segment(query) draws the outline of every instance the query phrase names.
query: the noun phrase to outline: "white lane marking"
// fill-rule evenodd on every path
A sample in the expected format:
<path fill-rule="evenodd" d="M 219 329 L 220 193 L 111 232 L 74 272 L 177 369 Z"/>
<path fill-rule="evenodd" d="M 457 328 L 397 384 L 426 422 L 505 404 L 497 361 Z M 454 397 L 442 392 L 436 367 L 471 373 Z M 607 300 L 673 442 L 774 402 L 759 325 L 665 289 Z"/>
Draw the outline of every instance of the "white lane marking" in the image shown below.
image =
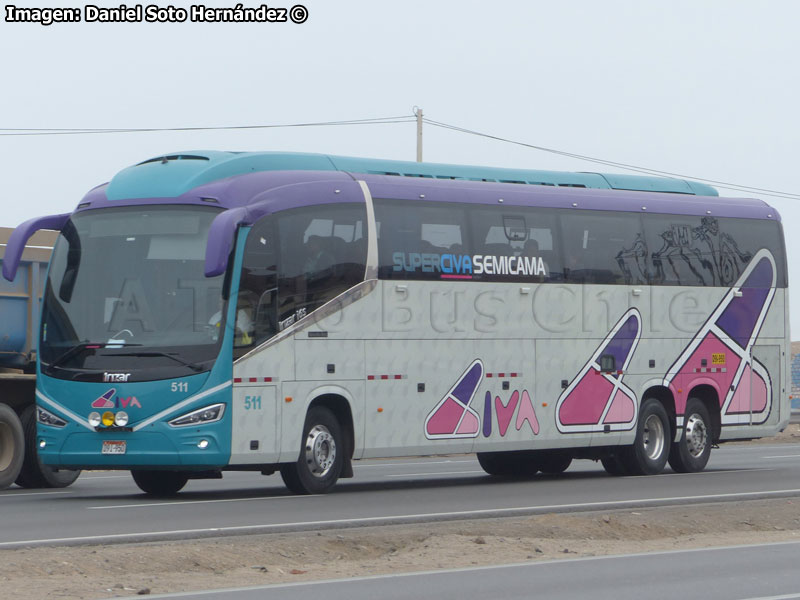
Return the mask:
<path fill-rule="evenodd" d="M 468 518 L 484 515 L 499 515 L 523 511 L 532 511 L 543 512 L 555 509 L 604 507 L 626 505 L 642 505 L 669 502 L 706 500 L 711 501 L 727 498 L 744 498 L 758 496 L 773 496 L 779 494 L 800 494 L 800 488 L 760 492 L 735 493 L 624 500 L 612 500 L 602 502 L 528 506 L 499 509 L 486 509 L 432 513 L 415 513 L 403 515 L 381 516 L 351 519 L 343 519 L 267 524 L 261 524 L 180 530 L 155 531 L 132 533 L 59 538 L 38 539 L 4 542 L 0 542 L 0 548 L 6 548 L 36 544 L 89 542 L 99 540 L 118 540 L 162 537 L 166 535 L 189 535 L 194 534 L 228 532 L 234 533 L 238 531 L 259 529 L 264 532 L 280 528 L 295 528 L 300 527 L 311 528 L 324 526 L 335 527 L 344 524 L 366 524 L 378 522 L 405 521 L 412 519 L 434 519 L 443 517 L 460 518 Z M 288 496 L 287 498 L 298 498 L 298 496 Z"/>
<path fill-rule="evenodd" d="M 434 461 L 412 462 L 388 462 L 380 464 L 355 464 L 353 468 L 373 468 L 391 466 L 393 467 L 398 466 L 420 466 L 438 464 L 454 464 L 463 463 L 467 464 L 476 462 L 476 459 L 466 459 L 464 460 L 454 460 Z"/>
<path fill-rule="evenodd" d="M 793 455 L 785 455 L 767 456 L 761 457 L 764 459 L 774 459 L 795 458 L 800 458 L 800 454 L 795 454 Z"/>
<path fill-rule="evenodd" d="M 701 476 L 723 474 L 747 472 L 768 472 L 777 470 L 778 469 L 766 468 L 748 468 L 744 469 L 719 470 L 713 471 L 706 471 L 691 473 L 663 473 L 653 476 L 654 475 L 633 476 L 628 478 L 643 478 L 664 477 L 687 476 Z"/>
<path fill-rule="evenodd" d="M 300 582 L 294 582 L 244 587 L 172 593 L 150 596 L 155 599 L 164 598 L 175 598 L 201 596 L 213 596 L 238 592 L 292 588 L 306 586 L 314 586 L 413 577 L 443 575 L 481 571 L 491 571 L 503 569 L 522 568 L 537 569 L 560 564 L 651 557 L 687 553 L 709 552 L 750 549 L 776 546 L 797 545 L 798 541 L 786 541 L 761 544 L 738 545 L 638 553 L 556 559 L 515 563 L 465 567 L 460 568 L 384 574 Z M 800 593 L 746 598 L 741 600 L 791 600 L 800 597 Z"/>
<path fill-rule="evenodd" d="M 472 470 L 468 471 L 434 472 L 423 473 L 395 474 L 385 475 L 385 477 L 410 477 L 429 476 L 452 475 L 471 474 L 480 473 L 485 474 L 485 471 L 481 470 Z"/>
<path fill-rule="evenodd" d="M 11 492 L 0 494 L 0 499 L 24 496 L 48 495 L 67 494 L 73 494 L 73 491 L 57 491 L 35 492 L 27 492 L 17 493 L 11 490 Z"/>
<path fill-rule="evenodd" d="M 197 500 L 134 504 L 118 505 L 90 506 L 85 508 L 93 510 L 132 508 L 138 508 L 168 506 L 177 506 L 199 504 L 207 504 L 264 500 L 272 500 L 301 499 L 321 496 L 318 494 L 297 496 L 293 495 L 289 496 L 274 496 L 247 498 L 237 498 L 213 500 Z"/>

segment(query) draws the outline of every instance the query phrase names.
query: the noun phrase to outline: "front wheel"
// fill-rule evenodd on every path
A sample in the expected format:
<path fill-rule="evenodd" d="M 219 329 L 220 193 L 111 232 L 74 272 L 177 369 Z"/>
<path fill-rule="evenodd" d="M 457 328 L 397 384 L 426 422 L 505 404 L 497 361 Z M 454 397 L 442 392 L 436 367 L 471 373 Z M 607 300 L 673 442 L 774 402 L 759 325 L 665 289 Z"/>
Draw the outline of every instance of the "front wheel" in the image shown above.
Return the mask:
<path fill-rule="evenodd" d="M 549 452 L 544 452 L 538 460 L 538 466 L 540 471 L 545 474 L 552 475 L 558 475 L 564 473 L 571 464 L 573 460 L 571 454 L 554 451 L 547 451 Z"/>
<path fill-rule="evenodd" d="M 524 452 L 478 452 L 477 458 L 482 469 L 488 474 L 496 477 L 511 478 L 526 478 L 533 477 L 539 470 L 538 462 L 534 460 L 530 453 Z"/>
<path fill-rule="evenodd" d="M 37 451 L 36 436 L 36 406 L 30 406 L 22 412 L 21 419 L 25 437 L 25 455 L 22 468 L 16 480 L 17 485 L 26 488 L 63 488 L 72 484 L 80 476 L 81 470 L 55 469 L 42 463 Z"/>
<path fill-rule="evenodd" d="M 132 470 L 131 474 L 138 487 L 145 493 L 155 496 L 171 496 L 177 494 L 186 484 L 189 478 L 187 473 L 174 471 L 144 470 Z"/>
<path fill-rule="evenodd" d="M 668 459 L 670 444 L 670 428 L 668 416 L 662 404 L 654 398 L 647 398 L 641 405 L 634 444 L 622 450 L 620 458 L 627 473 L 634 475 L 652 475 L 660 473 L 663 469 Z"/>
<path fill-rule="evenodd" d="M 708 463 L 712 444 L 709 413 L 705 405 L 699 400 L 695 398 L 690 398 L 686 405 L 683 431 L 680 440 L 672 444 L 669 457 L 669 463 L 673 470 L 679 473 L 689 473 L 702 471 Z"/>
<path fill-rule="evenodd" d="M 345 446 L 340 424 L 332 412 L 325 407 L 315 406 L 308 411 L 303 431 L 302 442 L 299 456 L 296 462 L 282 465 L 280 470 L 282 478 L 287 488 L 295 494 L 321 494 L 330 491 L 340 476 L 344 461 L 343 453 Z"/>

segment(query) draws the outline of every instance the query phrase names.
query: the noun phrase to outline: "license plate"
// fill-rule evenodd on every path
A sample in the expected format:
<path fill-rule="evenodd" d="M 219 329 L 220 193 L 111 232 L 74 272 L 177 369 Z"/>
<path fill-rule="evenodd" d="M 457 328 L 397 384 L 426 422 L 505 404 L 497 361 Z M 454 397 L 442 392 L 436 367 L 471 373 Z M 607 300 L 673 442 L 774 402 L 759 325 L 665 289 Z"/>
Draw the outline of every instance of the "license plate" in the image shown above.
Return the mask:
<path fill-rule="evenodd" d="M 102 454 L 126 454 L 126 441 L 103 441 L 102 448 Z"/>

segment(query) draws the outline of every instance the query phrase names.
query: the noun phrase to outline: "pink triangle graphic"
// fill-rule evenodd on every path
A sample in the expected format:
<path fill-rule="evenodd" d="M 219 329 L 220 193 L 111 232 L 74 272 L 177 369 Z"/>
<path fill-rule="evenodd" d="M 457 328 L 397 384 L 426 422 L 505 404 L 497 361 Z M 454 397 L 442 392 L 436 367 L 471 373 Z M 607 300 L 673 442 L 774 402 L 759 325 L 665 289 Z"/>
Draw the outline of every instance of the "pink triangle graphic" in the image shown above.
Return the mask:
<path fill-rule="evenodd" d="M 113 408 L 114 406 L 112 399 L 117 389 L 113 388 L 105 393 L 94 401 L 91 406 L 94 408 Z"/>
<path fill-rule="evenodd" d="M 515 427 L 519 431 L 527 420 L 535 436 L 539 434 L 539 424 L 529 395 L 527 390 L 523 390 L 522 399 L 517 417 Z"/>

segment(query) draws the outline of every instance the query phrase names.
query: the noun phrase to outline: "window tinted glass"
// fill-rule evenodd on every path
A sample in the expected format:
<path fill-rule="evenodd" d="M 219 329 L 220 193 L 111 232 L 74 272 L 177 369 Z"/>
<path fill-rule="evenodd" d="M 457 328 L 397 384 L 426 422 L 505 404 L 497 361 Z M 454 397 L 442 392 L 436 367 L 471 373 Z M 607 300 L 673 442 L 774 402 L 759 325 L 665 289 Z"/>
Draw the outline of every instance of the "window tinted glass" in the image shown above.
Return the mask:
<path fill-rule="evenodd" d="M 643 238 L 639 216 L 631 213 L 605 213 L 597 211 L 569 211 L 562 214 L 562 237 L 565 260 L 564 267 L 566 281 L 578 283 L 631 284 L 646 283 L 648 279 L 647 270 L 647 248 Z"/>
<path fill-rule="evenodd" d="M 459 276 L 471 273 L 471 258 L 467 253 L 468 241 L 466 215 L 463 205 L 446 203 L 437 204 L 403 201 L 375 200 L 375 208 L 379 234 L 378 239 L 380 263 L 378 276 L 389 279 L 438 279 Z"/>
<path fill-rule="evenodd" d="M 504 281 L 531 281 L 538 282 L 562 279 L 563 267 L 561 259 L 557 212 L 538 209 L 510 207 L 505 209 L 472 206 L 469 212 L 474 241 L 473 252 L 473 261 L 482 265 L 485 279 Z"/>
<path fill-rule="evenodd" d="M 653 284 L 680 285 L 729 286 L 735 283 L 755 253 L 762 248 L 769 249 L 776 261 L 778 286 L 785 286 L 785 269 L 780 231 L 777 222 L 743 219 L 657 215 L 650 215 L 645 220 L 645 236 L 650 253 L 651 279 Z"/>
<path fill-rule="evenodd" d="M 236 344 L 235 354 L 240 355 L 313 311 L 335 297 L 363 280 L 366 267 L 367 242 L 366 237 L 366 210 L 364 204 L 337 204 L 317 206 L 283 212 L 262 219 L 250 231 L 246 244 L 238 298 Z"/>
<path fill-rule="evenodd" d="M 274 218 L 268 217 L 258 222 L 251 230 L 247 238 L 244 255 L 237 302 L 234 343 L 234 356 L 238 358 L 248 350 L 273 336 L 277 331 L 277 304 L 278 256 L 277 240 L 274 229 Z"/>

